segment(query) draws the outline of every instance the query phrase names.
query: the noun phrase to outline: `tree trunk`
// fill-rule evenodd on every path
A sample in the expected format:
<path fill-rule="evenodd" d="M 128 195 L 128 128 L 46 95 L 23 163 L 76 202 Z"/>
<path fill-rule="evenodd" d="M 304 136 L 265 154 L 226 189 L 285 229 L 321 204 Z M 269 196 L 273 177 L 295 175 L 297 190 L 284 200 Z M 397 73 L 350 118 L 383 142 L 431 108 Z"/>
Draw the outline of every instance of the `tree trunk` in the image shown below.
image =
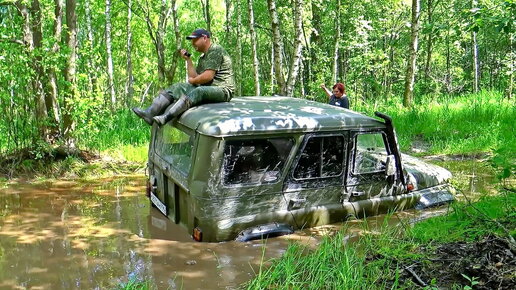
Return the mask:
<path fill-rule="evenodd" d="M 107 57 L 107 62 L 108 84 L 108 88 L 110 93 L 112 110 L 115 108 L 116 102 L 116 98 L 114 84 L 114 72 L 112 54 L 111 30 L 111 0 L 106 0 L 105 5 L 106 5 L 105 10 L 106 23 L 105 30 L 106 49 Z"/>
<path fill-rule="evenodd" d="M 77 92 L 76 83 L 76 72 L 77 50 L 77 25 L 76 4 L 76 0 L 66 0 L 66 18 L 68 30 L 66 34 L 66 42 L 70 52 L 69 53 L 66 66 L 64 72 L 64 77 L 68 84 L 68 87 L 65 93 L 64 100 L 64 115 L 63 113 L 64 138 L 65 144 L 70 148 L 75 148 L 76 146 L 75 141 L 72 134 L 75 129 L 75 122 L 73 119 L 72 113 L 74 110 Z"/>
<path fill-rule="evenodd" d="M 31 64 L 36 74 L 33 78 L 33 87 L 35 96 L 36 112 L 36 118 L 38 122 L 38 126 L 40 137 L 47 142 L 50 141 L 49 131 L 46 124 L 48 116 L 45 100 L 45 92 L 43 87 L 44 71 L 42 63 L 42 57 L 40 52 L 42 52 L 42 22 L 41 9 L 39 0 L 32 0 L 31 9 L 30 13 L 32 14 L 31 25 L 33 41 L 33 48 L 38 52 L 32 56 L 33 60 Z"/>
<path fill-rule="evenodd" d="M 319 75 L 319 70 L 316 69 L 318 61 L 322 46 L 322 40 L 321 36 L 322 32 L 322 9 L 323 3 L 319 0 L 312 0 L 311 5 L 312 13 L 312 17 L 311 21 L 313 28 L 310 37 L 310 45 L 307 44 L 309 52 L 310 58 L 307 60 L 303 60 L 306 64 L 306 70 L 307 80 L 311 83 L 315 83 L 318 73 Z"/>
<path fill-rule="evenodd" d="M 450 38 L 450 28 L 448 24 L 448 28 L 446 34 L 446 72 L 445 81 L 447 93 L 451 93 L 451 67 Z"/>
<path fill-rule="evenodd" d="M 406 107 L 411 107 L 413 100 L 413 93 L 415 80 L 417 52 L 418 48 L 419 19 L 420 9 L 420 0 L 412 0 L 411 27 L 411 41 L 409 51 L 409 60 L 407 64 L 406 76 L 405 81 L 405 87 L 403 105 Z"/>
<path fill-rule="evenodd" d="M 479 84 L 479 75 L 478 54 L 477 33 L 474 29 L 472 32 L 472 52 L 473 60 L 472 58 L 473 64 L 473 80 L 474 78 L 473 86 L 473 90 L 475 93 L 478 92 Z M 472 9 L 475 9 L 477 5 L 477 1 L 476 0 L 472 0 Z"/>
<path fill-rule="evenodd" d="M 333 55 L 332 72 L 332 83 L 334 84 L 337 82 L 338 78 L 338 74 L 339 52 L 339 41 L 334 41 L 334 51 Z M 335 14 L 336 12 L 335 25 L 335 40 L 339 40 L 341 37 L 341 26 L 340 22 L 341 14 L 340 16 L 341 1 L 337 0 L 337 4 Z"/>
<path fill-rule="evenodd" d="M 278 86 L 277 90 L 280 95 L 286 95 L 286 86 L 282 67 L 283 63 L 282 59 L 283 51 L 279 21 L 275 0 L 267 0 L 268 5 L 269 13 L 271 17 L 271 24 L 273 35 L 273 40 L 274 58 L 273 63 L 276 80 Z"/>
<path fill-rule="evenodd" d="M 232 5 L 232 1 L 230 0 L 225 0 L 226 11 L 226 13 L 225 32 L 227 41 L 229 44 L 229 36 L 231 32 L 231 25 L 232 11 L 231 7 Z"/>
<path fill-rule="evenodd" d="M 242 96 L 242 69 L 243 65 L 242 54 L 242 40 L 241 42 L 242 35 L 241 31 L 242 23 L 242 16 L 241 18 L 242 10 L 242 5 L 241 1 L 237 1 L 236 6 L 237 23 L 236 32 L 236 41 L 237 51 L 236 55 L 237 61 L 236 60 L 237 65 L 237 69 L 235 70 L 236 88 L 238 96 Z"/>
<path fill-rule="evenodd" d="M 514 78 L 514 73 L 510 73 L 509 82 L 507 90 L 508 90 L 507 94 L 506 94 L 509 100 L 513 98 Z M 509 67 L 510 71 L 514 72 L 516 62 L 514 56 L 515 58 L 515 53 L 511 51 L 510 55 L 510 59 L 511 59 Z M 509 48 L 512 49 L 513 47 L 513 41 L 514 37 L 513 35 L 509 35 Z"/>
<path fill-rule="evenodd" d="M 260 84 L 260 66 L 258 57 L 257 44 L 257 37 L 255 29 L 254 13 L 253 4 L 253 0 L 248 0 L 249 23 L 250 28 L 252 48 L 253 60 L 253 65 L 255 92 L 256 97 L 261 95 Z"/>
<path fill-rule="evenodd" d="M 58 88 L 57 77 L 55 69 L 51 67 L 48 70 L 50 93 L 47 97 L 46 100 L 47 111 L 51 111 L 53 114 L 53 120 L 58 128 L 61 121 L 61 116 L 58 101 L 59 92 Z M 55 8 L 55 15 L 53 32 L 54 34 L 54 43 L 52 49 L 52 53 L 55 58 L 59 55 L 60 48 L 62 29 L 63 28 L 62 23 L 63 14 L 64 0 L 54 0 Z"/>
<path fill-rule="evenodd" d="M 173 27 L 175 38 L 175 50 L 170 68 L 167 72 L 167 81 L 170 85 L 173 82 L 177 68 L 180 58 L 179 51 L 181 47 L 181 36 L 179 28 L 179 20 L 177 12 L 177 5 L 176 0 L 171 0 L 171 2 L 169 10 L 172 14 Z"/>
<path fill-rule="evenodd" d="M 205 20 L 207 26 L 206 27 L 207 30 L 211 32 L 211 20 L 210 9 L 210 5 L 209 0 L 201 0 L 201 4 L 203 8 L 203 13 Z"/>
<path fill-rule="evenodd" d="M 133 73 L 132 56 L 131 57 L 132 51 L 132 31 L 131 27 L 132 11 L 132 0 L 128 0 L 127 4 L 128 8 L 127 13 L 127 51 L 126 50 L 127 58 L 126 68 L 127 74 L 127 79 L 125 92 L 126 94 L 126 104 L 130 104 L 129 103 L 134 93 L 133 85 L 134 81 Z"/>
<path fill-rule="evenodd" d="M 432 27 L 427 36 L 426 51 L 426 57 L 424 73 L 425 85 L 428 86 L 428 81 L 430 69 L 430 65 L 432 53 L 433 37 L 433 18 L 432 20 L 433 14 L 433 0 L 428 0 L 427 7 L 427 14 L 428 24 Z"/>
<path fill-rule="evenodd" d="M 86 24 L 88 44 L 90 53 L 88 57 L 88 74 L 90 82 L 90 88 L 92 91 L 96 89 L 97 79 L 95 71 L 96 71 L 93 58 L 94 59 L 93 55 L 94 51 L 94 41 L 92 25 L 91 16 L 90 0 L 85 0 L 85 8 Z M 64 1 L 60 0 L 58 1 Z"/>
<path fill-rule="evenodd" d="M 294 45 L 294 49 L 293 53 L 291 66 L 289 72 L 286 91 L 287 96 L 292 96 L 298 75 L 299 71 L 300 62 L 302 55 L 303 44 L 302 41 L 302 30 L 303 8 L 303 0 L 294 0 L 294 26 L 295 30 Z"/>

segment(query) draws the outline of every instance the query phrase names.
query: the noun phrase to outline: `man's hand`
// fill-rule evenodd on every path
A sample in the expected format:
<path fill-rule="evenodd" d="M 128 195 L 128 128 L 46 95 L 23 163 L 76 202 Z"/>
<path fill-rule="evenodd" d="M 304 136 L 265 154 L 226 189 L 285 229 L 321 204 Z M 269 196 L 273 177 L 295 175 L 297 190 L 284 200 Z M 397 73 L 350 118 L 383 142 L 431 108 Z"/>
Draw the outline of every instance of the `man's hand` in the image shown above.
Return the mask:
<path fill-rule="evenodd" d="M 186 60 L 190 59 L 191 54 L 185 49 L 181 49 L 180 52 L 182 58 Z"/>

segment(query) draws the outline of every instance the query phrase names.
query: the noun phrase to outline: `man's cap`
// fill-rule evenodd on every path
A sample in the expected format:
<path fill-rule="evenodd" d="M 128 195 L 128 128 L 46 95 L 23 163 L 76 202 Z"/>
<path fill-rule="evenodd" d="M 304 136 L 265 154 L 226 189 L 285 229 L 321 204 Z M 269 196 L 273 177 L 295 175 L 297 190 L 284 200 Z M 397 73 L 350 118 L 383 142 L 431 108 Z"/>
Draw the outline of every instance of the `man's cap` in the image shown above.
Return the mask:
<path fill-rule="evenodd" d="M 204 29 L 195 29 L 190 35 L 185 38 L 189 40 L 194 39 L 196 39 L 202 37 L 204 35 L 205 35 L 209 38 L 211 37 L 211 33 L 208 31 Z"/>

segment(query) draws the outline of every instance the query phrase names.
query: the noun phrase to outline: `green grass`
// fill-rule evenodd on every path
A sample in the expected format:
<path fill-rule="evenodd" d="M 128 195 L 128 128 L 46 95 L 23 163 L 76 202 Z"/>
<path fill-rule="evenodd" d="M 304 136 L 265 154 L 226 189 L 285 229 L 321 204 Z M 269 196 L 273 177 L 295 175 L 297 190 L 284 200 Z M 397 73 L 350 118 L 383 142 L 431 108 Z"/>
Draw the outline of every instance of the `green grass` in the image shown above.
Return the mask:
<path fill-rule="evenodd" d="M 342 231 L 331 237 L 324 237 L 320 245 L 314 250 L 297 243 L 290 244 L 283 256 L 263 263 L 257 276 L 245 285 L 248 289 L 402 289 L 419 288 L 412 280 L 399 279 L 404 264 L 425 260 L 425 253 L 421 252 L 420 247 L 450 242 L 461 241 L 473 241 L 492 234 L 507 237 L 507 235 L 516 236 L 516 196 L 512 194 L 504 194 L 497 196 L 486 196 L 474 204 L 464 203 L 454 205 L 454 211 L 444 216 L 432 218 L 417 224 L 412 228 L 403 224 L 397 227 L 389 226 L 386 222 L 381 229 L 373 232 L 368 229 L 365 222 L 363 232 L 365 233 L 357 242 L 350 244 L 343 243 L 345 235 Z M 503 229 L 510 229 L 509 233 Z"/>
<path fill-rule="evenodd" d="M 339 233 L 334 237 L 324 237 L 318 249 L 313 252 L 306 246 L 295 243 L 290 245 L 281 259 L 274 260 L 272 266 L 261 270 L 256 277 L 247 286 L 248 289 L 365 289 L 366 285 L 364 278 L 366 269 L 360 266 L 364 264 L 364 258 L 358 255 L 354 249 L 344 246 L 342 242 L 343 237 L 343 233 Z"/>
<path fill-rule="evenodd" d="M 433 218 L 416 224 L 409 234 L 420 243 L 429 243 L 437 241 L 440 243 L 460 241 L 470 241 L 477 240 L 481 237 L 491 234 L 502 236 L 510 235 L 516 238 L 516 196 L 513 192 L 500 195 L 482 197 L 479 201 L 472 204 L 467 202 L 463 203 L 455 203 L 453 206 L 453 211 L 447 215 Z"/>
<path fill-rule="evenodd" d="M 424 141 L 430 145 L 428 154 L 465 154 L 490 151 L 499 148 L 511 148 L 513 154 L 516 150 L 516 129 L 514 125 L 514 117 L 516 113 L 515 101 L 504 98 L 500 92 L 483 91 L 478 93 L 459 96 L 441 96 L 437 99 L 428 97 L 418 100 L 413 107 L 408 109 L 401 106 L 401 99 L 393 99 L 379 103 L 358 104 L 354 109 L 371 115 L 377 110 L 392 116 L 402 150 L 407 151 L 414 141 Z"/>
<path fill-rule="evenodd" d="M 151 287 L 151 283 L 147 281 L 143 281 L 131 280 L 126 283 L 119 286 L 117 289 L 122 290 L 144 290 L 155 289 Z"/>

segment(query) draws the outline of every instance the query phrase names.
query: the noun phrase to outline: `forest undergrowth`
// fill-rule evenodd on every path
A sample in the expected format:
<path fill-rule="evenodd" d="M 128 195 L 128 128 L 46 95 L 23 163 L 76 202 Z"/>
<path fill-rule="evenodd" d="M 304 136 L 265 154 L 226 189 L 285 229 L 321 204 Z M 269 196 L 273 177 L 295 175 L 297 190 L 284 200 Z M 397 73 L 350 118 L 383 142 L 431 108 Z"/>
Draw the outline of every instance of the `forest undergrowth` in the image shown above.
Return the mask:
<path fill-rule="evenodd" d="M 511 174 L 515 171 L 516 141 L 516 130 L 514 126 L 514 116 L 516 112 L 515 101 L 504 98 L 501 93 L 490 91 L 483 91 L 478 93 L 458 96 L 434 96 L 430 95 L 418 98 L 412 108 L 403 108 L 401 98 L 366 100 L 355 99 L 351 96 L 352 109 L 369 116 L 374 116 L 375 111 L 386 113 L 393 118 L 401 149 L 404 152 L 418 156 L 449 156 L 453 158 L 469 158 L 490 157 L 491 161 L 506 169 L 505 174 Z M 34 142 L 31 147 L 16 151 L 3 148 L 1 152 L 8 152 L 0 156 L 0 175 L 8 178 L 24 175 L 37 174 L 56 177 L 68 173 L 69 176 L 86 176 L 89 169 L 94 168 L 95 176 L 105 169 L 105 174 L 116 174 L 118 170 L 123 172 L 140 171 L 145 166 L 150 135 L 150 127 L 137 118 L 128 108 L 114 113 L 97 113 L 94 118 L 85 121 L 83 126 L 77 128 L 75 137 L 79 150 L 64 153 L 61 146 L 51 146 L 43 142 Z M 100 165 L 107 162 L 112 166 Z"/>

